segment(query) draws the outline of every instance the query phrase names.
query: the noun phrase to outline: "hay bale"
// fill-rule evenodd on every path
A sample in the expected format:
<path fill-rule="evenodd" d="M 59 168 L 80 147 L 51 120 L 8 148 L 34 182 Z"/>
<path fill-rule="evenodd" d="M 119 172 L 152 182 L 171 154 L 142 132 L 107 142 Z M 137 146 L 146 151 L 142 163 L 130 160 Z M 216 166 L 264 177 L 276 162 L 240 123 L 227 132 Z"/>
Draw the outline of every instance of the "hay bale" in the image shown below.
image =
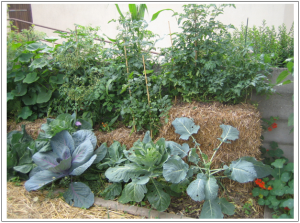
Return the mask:
<path fill-rule="evenodd" d="M 262 130 L 259 111 L 253 106 L 248 104 L 230 105 L 225 105 L 218 103 L 206 103 L 194 102 L 192 103 L 184 103 L 178 104 L 172 107 L 169 112 L 169 122 L 163 126 L 158 137 L 158 139 L 162 137 L 169 141 L 173 141 L 179 143 L 179 144 L 188 143 L 191 149 L 195 146 L 191 138 L 188 141 L 179 139 L 180 135 L 175 133 L 175 129 L 171 123 L 177 118 L 185 116 L 194 120 L 195 124 L 200 126 L 198 133 L 193 135 L 196 140 L 200 145 L 202 152 L 208 155 L 209 159 L 214 152 L 213 149 L 218 147 L 220 141 L 216 138 L 220 138 L 223 130 L 219 127 L 221 124 L 230 125 L 238 129 L 240 133 L 239 135 L 239 139 L 231 142 L 231 144 L 223 143 L 220 149 L 215 156 L 211 168 L 218 168 L 235 160 L 241 157 L 246 156 L 254 157 L 259 160 L 261 153 L 259 148 L 262 144 L 261 139 Z"/>
<path fill-rule="evenodd" d="M 107 143 L 107 146 L 110 146 L 114 141 L 118 141 L 123 145 L 125 145 L 127 149 L 128 149 L 132 147 L 134 142 L 138 140 L 138 139 L 143 140 L 145 133 L 137 132 L 133 132 L 130 136 L 131 130 L 131 129 L 124 127 L 122 127 L 109 132 L 94 131 L 95 134 L 97 138 L 97 142 L 99 145 L 99 146 L 103 143 Z"/>

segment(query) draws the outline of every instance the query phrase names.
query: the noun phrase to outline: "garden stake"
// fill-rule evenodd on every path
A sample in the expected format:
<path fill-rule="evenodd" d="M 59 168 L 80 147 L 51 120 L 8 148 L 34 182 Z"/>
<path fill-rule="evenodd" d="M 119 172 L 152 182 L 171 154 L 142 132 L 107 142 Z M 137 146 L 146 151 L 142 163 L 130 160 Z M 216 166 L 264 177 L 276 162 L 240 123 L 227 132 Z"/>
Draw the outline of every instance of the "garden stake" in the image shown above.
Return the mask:
<path fill-rule="evenodd" d="M 128 61 L 127 60 L 126 47 L 124 43 L 125 60 L 126 62 L 127 73 L 129 74 Z M 133 126 L 134 131 L 136 132 L 135 124 Z M 131 98 L 131 91 L 129 86 L 129 90 L 130 96 Z M 134 114 L 132 114 L 133 116 L 133 123 L 135 123 L 134 119 Z M 125 40 L 123 38 L 123 40 L 125 44 Z M 128 81 L 129 83 L 129 80 Z"/>
<path fill-rule="evenodd" d="M 168 21 L 169 26 L 170 38 L 171 44 L 173 48 L 173 45 L 171 33 L 170 22 Z M 177 97 L 175 94 L 175 106 L 177 103 Z M 174 87 L 175 89 L 177 88 L 175 87 Z M 174 66 L 174 65 L 173 64 L 173 66 Z"/>
<path fill-rule="evenodd" d="M 149 108 L 150 106 L 150 98 L 148 86 L 147 79 L 146 70 L 144 58 L 144 55 L 142 55 L 144 68 L 145 79 L 147 92 L 148 102 Z M 152 137 L 152 128 L 150 127 L 151 139 Z M 149 114 L 151 118 L 151 111 L 149 111 Z"/>

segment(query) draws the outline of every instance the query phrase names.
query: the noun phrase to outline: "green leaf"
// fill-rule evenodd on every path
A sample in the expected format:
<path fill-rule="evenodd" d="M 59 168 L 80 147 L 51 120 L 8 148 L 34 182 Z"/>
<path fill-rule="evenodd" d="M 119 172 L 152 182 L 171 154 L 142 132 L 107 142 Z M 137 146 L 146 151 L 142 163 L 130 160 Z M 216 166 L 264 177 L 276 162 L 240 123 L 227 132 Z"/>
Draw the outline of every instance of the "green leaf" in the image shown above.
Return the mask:
<path fill-rule="evenodd" d="M 171 155 L 177 155 L 181 157 L 182 158 L 183 158 L 188 155 L 189 149 L 189 145 L 185 143 L 181 145 L 175 142 L 171 141 L 166 141 L 166 146 L 168 149 L 169 147 L 171 151 Z"/>
<path fill-rule="evenodd" d="M 183 180 L 184 180 L 187 174 L 187 172 L 189 168 L 188 164 L 185 163 L 180 157 L 176 156 L 174 157 L 173 155 L 173 157 L 167 160 L 163 165 L 163 175 L 166 180 L 173 183 L 178 183 Z"/>
<path fill-rule="evenodd" d="M 23 80 L 23 83 L 28 83 L 29 84 L 34 82 L 38 80 L 39 78 L 38 76 L 37 78 L 37 73 L 35 72 L 31 72 L 33 73 L 29 73 L 25 76 L 27 77 Z"/>
<path fill-rule="evenodd" d="M 153 14 L 152 17 L 151 21 L 154 21 L 162 11 L 170 10 L 174 12 L 172 9 L 165 9 L 161 10 Z"/>
<path fill-rule="evenodd" d="M 19 81 L 24 79 L 26 75 L 25 74 L 24 72 L 20 71 L 16 73 L 14 81 L 15 82 Z"/>
<path fill-rule="evenodd" d="M 48 102 L 50 99 L 52 95 L 52 90 L 49 90 L 47 91 L 43 89 L 42 88 L 41 92 L 38 93 L 37 99 L 37 103 L 41 103 Z"/>
<path fill-rule="evenodd" d="M 217 199 L 218 191 L 219 188 L 216 180 L 212 175 L 211 178 L 210 176 L 206 182 L 205 189 L 205 199 L 208 200 L 214 200 L 216 197 Z"/>
<path fill-rule="evenodd" d="M 171 189 L 172 190 L 178 193 L 180 193 L 184 191 L 184 188 L 185 190 L 190 182 L 188 179 L 185 179 L 176 184 L 173 183 L 170 187 Z"/>
<path fill-rule="evenodd" d="M 117 9 L 119 13 L 122 18 L 122 19 L 126 19 L 125 18 L 121 11 L 120 10 L 119 6 L 117 5 L 119 4 L 115 4 Z"/>
<path fill-rule="evenodd" d="M 284 171 L 286 171 L 294 173 L 294 163 L 289 163 L 284 166 Z"/>
<path fill-rule="evenodd" d="M 8 92 L 7 95 L 7 101 L 15 99 L 14 98 L 14 96 L 12 92 Z"/>
<path fill-rule="evenodd" d="M 229 125 L 225 125 L 223 124 L 219 126 L 223 129 L 223 131 L 221 137 L 223 139 L 218 139 L 221 141 L 226 143 L 230 143 L 231 142 L 226 140 L 235 140 L 239 138 L 239 131 L 235 128 Z"/>
<path fill-rule="evenodd" d="M 88 186 L 83 183 L 79 182 L 72 182 L 69 187 L 69 188 L 63 195 L 64 198 L 67 203 L 72 206 L 82 208 L 87 208 L 91 207 L 94 203 L 94 195 Z"/>
<path fill-rule="evenodd" d="M 285 71 L 282 71 L 279 75 L 276 80 L 276 85 L 277 85 L 283 81 L 289 74 L 288 70 L 283 70 Z"/>
<path fill-rule="evenodd" d="M 36 164 L 26 164 L 19 166 L 15 166 L 14 169 L 16 171 L 26 174 L 30 172 L 33 168 L 35 165 Z"/>
<path fill-rule="evenodd" d="M 152 140 L 151 141 L 150 131 L 147 131 L 145 134 L 144 138 L 143 139 L 143 143 L 146 143 L 144 144 L 151 142 Z"/>
<path fill-rule="evenodd" d="M 291 176 L 289 172 L 285 172 L 283 173 L 282 173 L 281 177 L 281 181 L 286 182 L 288 182 L 291 178 Z"/>
<path fill-rule="evenodd" d="M 141 202 L 143 199 L 145 195 L 146 192 L 147 194 L 147 190 L 146 185 L 141 184 L 137 184 L 133 182 L 131 182 L 125 186 L 124 191 L 125 192 L 127 197 L 130 201 Z"/>
<path fill-rule="evenodd" d="M 45 49 L 43 48 L 47 47 L 47 45 L 40 42 L 35 42 L 37 43 L 32 43 L 26 46 L 26 50 L 31 51 L 35 51 Z"/>
<path fill-rule="evenodd" d="M 45 37 L 44 39 L 49 42 L 52 43 L 53 43 L 57 40 L 61 38 L 57 37 Z"/>
<path fill-rule="evenodd" d="M 283 168 L 283 164 L 287 161 L 284 159 L 277 159 L 272 163 L 270 164 L 276 168 Z"/>
<path fill-rule="evenodd" d="M 109 79 L 106 84 L 106 93 L 108 96 L 108 92 L 110 87 L 111 82 L 115 80 L 116 79 Z"/>
<path fill-rule="evenodd" d="M 191 182 L 188 187 L 187 189 L 187 193 L 193 200 L 197 201 L 201 201 L 205 199 L 205 188 L 207 180 L 207 177 L 203 174 L 201 173 L 197 175 L 197 179 Z"/>
<path fill-rule="evenodd" d="M 35 55 L 31 53 L 23 53 L 19 56 L 18 61 L 21 62 L 26 62 L 26 63 L 30 62 L 31 58 Z"/>
<path fill-rule="evenodd" d="M 189 153 L 188 160 L 189 162 L 193 162 L 194 164 L 198 164 L 199 160 L 199 157 L 196 151 L 198 150 L 196 148 L 192 148 Z"/>
<path fill-rule="evenodd" d="M 102 143 L 100 147 L 94 151 L 94 154 L 98 155 L 96 156 L 98 157 L 94 160 L 93 164 L 97 164 L 98 163 L 102 160 L 103 160 L 107 153 L 108 147 L 107 149 L 107 145 L 106 143 Z"/>
<path fill-rule="evenodd" d="M 268 165 L 263 164 L 261 161 L 257 161 L 254 157 L 243 157 L 239 159 L 244 160 L 252 163 L 256 172 L 257 176 L 257 178 L 263 178 L 271 174 L 272 172 L 272 168 Z"/>
<path fill-rule="evenodd" d="M 187 117 L 183 117 L 179 118 L 176 118 L 172 123 L 175 129 L 175 133 L 176 133 L 180 134 L 180 139 L 186 140 L 193 134 L 197 133 L 200 128 L 200 126 L 196 125 L 195 124 L 192 119 L 186 118 Z"/>
<path fill-rule="evenodd" d="M 239 159 L 241 160 L 234 161 L 230 164 L 229 168 L 231 172 L 231 179 L 237 181 L 241 183 L 244 183 L 252 181 L 257 177 L 257 175 L 253 164 L 250 162 L 243 160 Z"/>
<path fill-rule="evenodd" d="M 132 20 L 139 20 L 138 17 L 138 13 L 136 4 L 130 4 L 128 5 L 129 7 L 129 12 L 130 10 Z"/>
<path fill-rule="evenodd" d="M 114 183 L 112 184 L 108 185 L 110 186 L 105 187 L 104 191 L 99 194 L 103 197 L 104 197 L 105 200 L 113 200 L 115 197 L 120 195 L 122 191 L 122 184 L 120 183 Z"/>
<path fill-rule="evenodd" d="M 213 199 L 215 200 L 206 200 L 203 205 L 199 218 L 204 219 L 202 218 L 217 219 L 223 218 L 223 214 L 221 208 L 221 207 L 218 203 L 217 199 Z"/>
<path fill-rule="evenodd" d="M 235 205 L 229 202 L 224 198 L 220 198 L 219 202 L 220 200 L 221 211 L 225 214 L 229 215 L 233 215 L 235 212 Z"/>
<path fill-rule="evenodd" d="M 146 196 L 151 205 L 157 210 L 160 211 L 164 211 L 169 207 L 171 200 L 170 195 L 163 191 L 162 185 L 160 183 L 153 179 L 151 179 L 151 184 L 147 184 L 148 192 Z"/>
<path fill-rule="evenodd" d="M 119 182 L 123 180 L 124 182 L 128 182 L 130 178 L 136 178 L 140 175 L 147 172 L 144 169 L 137 165 L 133 163 L 129 163 L 131 164 L 125 164 L 125 166 L 110 167 L 110 168 L 106 170 L 105 175 L 110 181 L 115 182 Z"/>
<path fill-rule="evenodd" d="M 25 107 L 23 107 L 21 111 L 18 115 L 18 117 L 21 117 L 23 119 L 27 119 L 30 115 L 31 117 L 32 113 L 31 109 L 27 106 Z"/>
<path fill-rule="evenodd" d="M 119 94 L 123 94 L 121 93 L 125 92 L 129 85 L 128 84 L 124 84 L 123 83 L 122 88 Z"/>
<path fill-rule="evenodd" d="M 291 198 L 286 200 L 282 203 L 282 207 L 288 207 L 289 209 L 293 209 L 294 207 L 294 199 Z"/>
<path fill-rule="evenodd" d="M 44 58 L 37 58 L 39 59 L 35 59 L 29 66 L 30 68 L 35 69 L 39 68 L 41 69 L 47 65 L 48 63 L 46 59 Z"/>

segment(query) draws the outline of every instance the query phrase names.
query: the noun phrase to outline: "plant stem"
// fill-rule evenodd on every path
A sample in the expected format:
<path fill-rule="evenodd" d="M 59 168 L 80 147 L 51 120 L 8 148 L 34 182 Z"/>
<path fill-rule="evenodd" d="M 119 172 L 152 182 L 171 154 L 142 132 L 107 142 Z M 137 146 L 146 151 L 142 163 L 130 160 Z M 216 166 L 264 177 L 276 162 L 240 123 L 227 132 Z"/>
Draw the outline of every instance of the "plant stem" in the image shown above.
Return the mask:
<path fill-rule="evenodd" d="M 216 149 L 213 155 L 210 160 L 211 163 L 216 153 L 219 149 L 223 142 L 221 140 L 221 142 L 217 148 Z"/>
<path fill-rule="evenodd" d="M 191 134 L 191 136 L 193 140 L 193 141 L 198 149 L 201 155 L 201 157 L 203 161 L 204 164 L 206 164 L 205 160 L 202 156 L 203 153 L 202 152 L 199 146 L 198 145 L 198 144 L 193 136 Z"/>
<path fill-rule="evenodd" d="M 145 79 L 146 85 L 147 94 L 148 100 L 148 104 L 150 108 L 150 98 L 148 86 L 147 79 L 146 69 L 145 64 L 144 55 L 142 55 L 144 68 Z M 152 129 L 150 125 L 150 133 L 152 139 Z M 151 109 L 149 112 L 150 117 L 151 119 Z"/>

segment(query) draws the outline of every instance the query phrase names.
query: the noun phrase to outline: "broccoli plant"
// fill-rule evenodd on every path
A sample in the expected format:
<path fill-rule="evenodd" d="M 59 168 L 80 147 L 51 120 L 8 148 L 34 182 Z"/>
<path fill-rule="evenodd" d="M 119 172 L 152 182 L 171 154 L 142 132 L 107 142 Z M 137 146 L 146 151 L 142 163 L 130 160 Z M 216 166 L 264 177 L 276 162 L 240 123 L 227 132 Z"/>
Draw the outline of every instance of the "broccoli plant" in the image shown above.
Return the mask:
<path fill-rule="evenodd" d="M 184 117 L 180 118 L 176 118 L 172 123 L 175 129 L 175 133 L 180 134 L 180 139 L 187 140 L 191 137 L 195 144 L 195 148 L 189 148 L 188 144 L 179 145 L 179 144 L 172 142 L 166 142 L 171 151 L 174 155 L 163 164 L 163 175 L 166 180 L 176 185 L 177 184 L 188 185 L 186 191 L 191 198 L 196 201 L 205 201 L 199 218 L 223 218 L 223 213 L 230 215 L 234 214 L 235 207 L 224 198 L 218 198 L 218 191 L 219 187 L 216 179 L 222 177 L 227 177 L 232 180 L 242 183 L 250 182 L 257 178 L 262 178 L 271 174 L 272 170 L 270 166 L 266 165 L 252 157 L 242 157 L 236 161 L 232 161 L 229 166 L 225 165 L 221 168 L 217 169 L 211 169 L 211 164 L 213 159 L 223 143 L 230 143 L 230 140 L 237 140 L 239 137 L 239 131 L 235 128 L 229 125 L 220 125 L 223 131 L 221 137 L 217 139 L 221 140 L 219 145 L 215 150 L 210 160 L 207 155 L 202 152 L 199 144 L 192 135 L 197 133 L 200 127 L 194 123 L 192 119 Z M 194 164 L 189 168 L 180 158 L 180 157 L 188 156 L 188 161 Z M 190 174 L 192 173 L 197 174 L 193 181 L 189 182 Z M 219 172 L 224 171 L 224 176 L 215 176 Z"/>
<path fill-rule="evenodd" d="M 152 206 L 159 211 L 163 211 L 167 209 L 170 203 L 170 196 L 166 191 L 167 188 L 161 180 L 163 180 L 162 172 L 163 168 L 163 165 L 170 156 L 165 144 L 165 140 L 161 137 L 155 144 L 151 139 L 149 130 L 147 131 L 143 140 L 143 141 L 138 140 L 133 145 L 133 147 L 128 150 L 123 150 L 124 155 L 130 162 L 120 166 L 110 167 L 105 173 L 105 175 L 115 186 L 111 188 L 116 191 L 117 189 L 119 194 L 122 193 L 118 200 L 122 203 L 126 203 L 131 201 L 140 202 L 146 197 Z M 126 183 L 123 190 L 121 185 L 122 181 Z"/>
<path fill-rule="evenodd" d="M 77 176 L 82 174 L 88 167 L 101 161 L 105 156 L 106 151 L 103 152 L 101 147 L 95 150 L 97 140 L 93 132 L 89 130 L 79 130 L 71 135 L 68 131 L 63 130 L 50 139 L 50 143 L 52 150 L 45 152 L 38 152 L 33 155 L 32 159 L 37 166 L 33 171 L 29 180 L 24 184 L 27 191 L 36 190 L 58 179 L 69 176 Z M 94 202 L 94 196 L 90 188 L 83 183 L 79 182 L 71 182 L 69 188 L 63 195 L 64 198 L 67 203 L 76 207 L 85 208 L 89 208 Z"/>

